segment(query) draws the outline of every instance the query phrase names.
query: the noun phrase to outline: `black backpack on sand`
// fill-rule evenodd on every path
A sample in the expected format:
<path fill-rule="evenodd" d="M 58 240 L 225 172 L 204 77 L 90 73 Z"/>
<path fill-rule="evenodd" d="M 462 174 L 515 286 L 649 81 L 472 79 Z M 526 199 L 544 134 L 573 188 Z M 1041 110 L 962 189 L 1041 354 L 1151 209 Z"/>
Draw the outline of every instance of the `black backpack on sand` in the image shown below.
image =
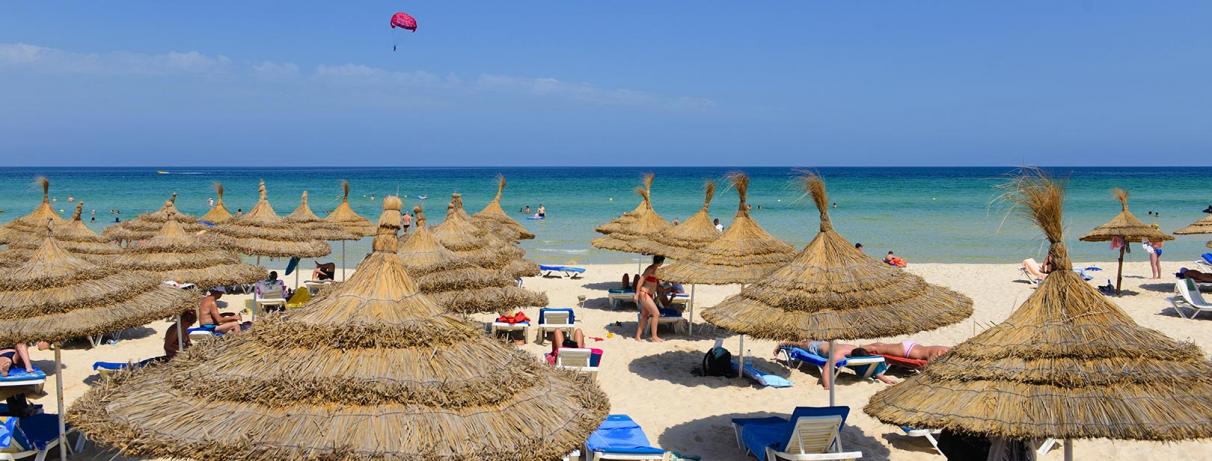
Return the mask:
<path fill-rule="evenodd" d="M 728 350 L 717 344 L 710 349 L 705 355 L 702 364 L 702 368 L 704 376 L 722 376 L 731 378 L 738 376 L 732 364 L 732 355 Z"/>

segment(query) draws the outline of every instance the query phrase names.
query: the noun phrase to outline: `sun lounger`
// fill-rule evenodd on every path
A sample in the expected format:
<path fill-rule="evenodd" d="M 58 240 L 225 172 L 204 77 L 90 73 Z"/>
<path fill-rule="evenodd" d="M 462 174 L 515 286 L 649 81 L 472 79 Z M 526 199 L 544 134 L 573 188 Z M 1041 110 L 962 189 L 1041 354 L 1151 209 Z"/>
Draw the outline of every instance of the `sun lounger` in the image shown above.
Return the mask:
<path fill-rule="evenodd" d="M 766 387 L 781 388 L 791 387 L 792 383 L 785 378 L 761 369 L 750 361 L 746 361 L 743 374 L 747 377 Z M 737 369 L 738 365 L 737 360 L 733 360 L 733 367 Z"/>
<path fill-rule="evenodd" d="M 531 324 L 529 321 L 525 322 L 512 323 L 504 322 L 490 322 L 489 327 L 490 334 L 495 337 L 498 332 L 503 332 L 522 331 L 523 338 L 525 338 L 529 335 L 529 331 Z"/>
<path fill-rule="evenodd" d="M 591 434 L 586 442 L 586 453 L 588 461 L 595 461 L 611 459 L 618 460 L 666 460 L 671 459 L 671 453 L 659 448 L 652 446 L 648 438 L 641 427 L 627 415 L 619 414 L 608 415 L 606 420 Z"/>
<path fill-rule="evenodd" d="M 256 282 L 255 288 L 253 309 L 250 312 L 250 319 L 254 321 L 258 312 L 263 312 L 268 308 L 285 308 L 288 302 L 284 294 L 284 284 L 279 281 L 271 284 L 264 281 Z"/>
<path fill-rule="evenodd" d="M 575 314 L 572 308 L 541 308 L 538 315 L 537 334 L 536 341 L 539 345 L 544 343 L 546 334 L 553 331 L 560 330 L 570 331 L 575 328 Z"/>
<path fill-rule="evenodd" d="M 835 382 L 842 368 L 851 368 L 858 377 L 865 379 L 872 379 L 888 368 L 883 356 L 871 356 L 869 357 L 848 357 L 840 359 L 835 365 L 833 378 Z M 790 368 L 797 368 L 803 363 L 810 363 L 817 366 L 819 372 L 823 375 L 827 362 L 825 358 L 807 351 L 801 348 L 792 346 L 787 346 L 780 349 L 779 354 Z"/>
<path fill-rule="evenodd" d="M 738 446 L 761 461 L 794 460 L 852 460 L 862 458 L 862 453 L 858 451 L 843 452 L 840 441 L 840 430 L 849 412 L 849 406 L 829 407 L 796 407 L 789 420 L 779 417 L 751 418 L 734 418 L 732 422 Z"/>
<path fill-rule="evenodd" d="M 888 355 L 881 355 L 887 364 L 909 370 L 914 372 L 918 372 L 925 367 L 928 362 L 926 360 L 914 359 Z"/>
<path fill-rule="evenodd" d="M 559 348 L 555 360 L 555 367 L 561 369 L 566 369 L 581 372 L 596 374 L 599 368 L 599 363 L 594 363 L 595 350 L 587 348 Z M 601 356 L 599 352 L 597 356 L 599 361 Z"/>
<path fill-rule="evenodd" d="M 1194 281 L 1190 279 L 1181 279 L 1175 282 L 1175 290 L 1177 295 L 1170 298 L 1176 312 L 1182 317 L 1190 319 L 1194 319 L 1198 314 L 1203 312 L 1212 311 L 1212 305 L 1203 299 Z M 1189 316 L 1184 313 L 1184 309 L 1190 309 L 1194 311 Z"/>
<path fill-rule="evenodd" d="M 635 290 L 629 288 L 625 289 L 609 289 L 607 298 L 611 308 L 616 310 L 621 303 L 634 303 Z"/>
<path fill-rule="evenodd" d="M 1208 267 L 1212 267 L 1212 252 L 1208 253 L 1205 253 L 1200 256 L 1200 259 L 1196 260 L 1196 263 Z"/>
<path fill-rule="evenodd" d="M 0 387 L 14 387 L 44 384 L 46 376 L 43 371 L 35 367 L 33 373 L 27 373 L 22 367 L 17 367 L 9 370 L 8 376 L 0 377 Z"/>
<path fill-rule="evenodd" d="M 39 414 L 21 418 L 11 417 L 0 417 L 0 460 L 15 460 L 33 457 L 35 461 L 44 461 L 50 452 L 58 447 L 59 440 L 58 415 L 50 414 Z M 72 428 L 68 428 L 68 435 L 75 432 Z"/>
<path fill-rule="evenodd" d="M 93 370 L 104 376 L 122 370 L 130 368 L 140 368 L 159 360 L 164 360 L 164 356 L 146 359 L 138 362 L 108 362 L 96 361 L 92 366 Z"/>
<path fill-rule="evenodd" d="M 201 327 L 193 327 L 187 329 L 187 335 L 191 342 L 196 341 L 200 341 L 222 336 L 222 333 L 214 330 Z"/>
<path fill-rule="evenodd" d="M 901 426 L 900 429 L 906 435 L 912 437 L 924 437 L 940 455 L 946 456 L 938 446 L 938 441 L 936 437 L 942 432 L 938 429 L 927 429 L 915 428 L 908 426 Z M 1042 456 L 1046 454 L 1058 443 L 1057 439 L 1050 438 L 1043 441 L 1040 446 L 1036 451 L 1038 456 Z"/>
<path fill-rule="evenodd" d="M 557 265 L 539 265 L 539 269 L 543 272 L 543 277 L 562 277 L 553 274 L 559 272 L 572 279 L 580 278 L 580 274 L 586 272 L 585 268 L 580 267 Z"/>

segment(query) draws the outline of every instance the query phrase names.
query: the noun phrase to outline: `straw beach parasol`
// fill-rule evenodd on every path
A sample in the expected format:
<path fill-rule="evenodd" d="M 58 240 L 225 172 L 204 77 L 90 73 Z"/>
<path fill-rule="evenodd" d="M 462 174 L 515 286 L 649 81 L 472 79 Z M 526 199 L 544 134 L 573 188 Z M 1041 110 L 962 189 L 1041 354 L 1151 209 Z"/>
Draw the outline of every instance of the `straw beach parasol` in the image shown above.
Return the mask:
<path fill-rule="evenodd" d="M 135 241 L 147 239 L 157 234 L 170 215 L 179 222 L 186 232 L 196 232 L 206 229 L 204 225 L 200 224 L 196 218 L 180 212 L 175 206 L 177 195 L 175 191 L 159 210 L 140 215 L 128 221 L 112 225 L 103 232 L 104 236 L 112 241 Z"/>
<path fill-rule="evenodd" d="M 199 218 L 201 221 L 205 221 L 213 224 L 217 224 L 225 222 L 231 219 L 233 215 L 225 206 L 223 197 L 224 193 L 224 188 L 221 183 L 215 181 L 214 185 L 217 196 L 217 200 L 215 204 L 209 211 Z"/>
<path fill-rule="evenodd" d="M 170 280 L 183 283 L 192 283 L 202 289 L 255 282 L 265 277 L 265 270 L 260 267 L 242 263 L 238 255 L 228 250 L 219 248 L 195 234 L 187 233 L 173 216 L 164 223 L 160 232 L 114 259 L 113 265 L 120 269 L 145 272 L 164 280 Z"/>
<path fill-rule="evenodd" d="M 684 222 L 646 237 L 639 238 L 632 242 L 632 246 L 638 248 L 640 253 L 662 255 L 676 259 L 682 258 L 693 252 L 698 250 L 719 238 L 721 234 L 715 227 L 709 214 L 709 207 L 714 195 L 715 189 L 715 181 L 707 181 L 705 185 L 705 195 L 703 207 Z"/>
<path fill-rule="evenodd" d="M 833 340 L 885 337 L 930 330 L 958 322 L 972 315 L 972 300 L 957 292 L 926 283 L 921 277 L 870 258 L 834 230 L 828 214 L 828 204 L 824 181 L 816 174 L 804 177 L 804 187 L 811 196 L 820 214 L 820 231 L 791 262 L 744 288 L 741 292 L 704 311 L 703 318 L 711 323 L 744 335 L 777 340 L 801 339 L 828 340 L 832 351 Z M 833 361 L 829 359 L 827 372 L 832 376 Z M 830 404 L 832 405 L 835 385 L 830 387 Z"/>
<path fill-rule="evenodd" d="M 413 209 L 416 219 L 416 230 L 401 243 L 398 252 L 409 274 L 417 281 L 420 292 L 428 295 L 451 312 L 464 313 L 489 312 L 504 312 L 522 307 L 545 306 L 549 303 L 546 294 L 533 292 L 519 287 L 513 277 L 501 271 L 481 268 L 459 257 L 441 245 L 437 238 L 426 228 L 426 220 L 422 208 L 418 206 Z"/>
<path fill-rule="evenodd" d="M 51 225 L 51 236 L 65 251 L 95 264 L 106 264 L 124 250 L 91 230 L 81 221 L 84 202 L 80 200 L 77 204 L 71 220 Z M 0 267 L 13 267 L 21 264 L 28 260 L 31 253 L 39 247 L 45 238 L 45 233 L 40 237 L 36 237 L 32 234 L 19 234 L 8 245 L 10 249 L 0 254 Z M 52 222 L 48 218 L 47 223 Z"/>
<path fill-rule="evenodd" d="M 386 196 L 373 248 L 348 281 L 329 289 L 304 308 L 262 320 L 251 332 L 197 345 L 165 365 L 148 367 L 101 382 L 75 403 L 72 424 L 93 440 L 118 448 L 124 455 L 202 459 L 317 460 L 397 460 L 446 459 L 557 460 L 578 448 L 605 417 L 610 407 L 606 396 L 591 379 L 546 367 L 525 351 L 499 343 L 445 310 L 428 296 L 421 294 L 396 253 L 400 223 L 400 200 Z"/>
<path fill-rule="evenodd" d="M 641 196 L 644 209 L 629 222 L 621 223 L 610 233 L 592 240 L 591 245 L 596 248 L 632 253 L 644 254 L 644 249 L 636 245 L 637 241 L 661 232 L 672 227 L 670 223 L 660 216 L 654 209 L 651 202 L 650 189 L 646 188 L 637 188 L 636 192 Z"/>
<path fill-rule="evenodd" d="M 1142 222 L 1129 211 L 1128 200 L 1128 192 L 1119 188 L 1114 188 L 1113 193 L 1121 205 L 1122 211 L 1108 222 L 1095 228 L 1079 240 L 1090 242 L 1106 242 L 1117 238 L 1122 239 L 1123 244 L 1119 249 L 1116 285 L 1116 295 L 1120 294 L 1122 278 L 1122 270 L 1124 254 L 1128 251 L 1128 243 L 1146 239 L 1153 241 L 1174 240 L 1172 236 L 1165 234 L 1155 227 Z"/>
<path fill-rule="evenodd" d="M 309 238 L 328 241 L 359 240 L 363 235 L 349 231 L 342 225 L 328 221 L 319 217 L 310 209 L 308 199 L 308 191 L 302 191 L 300 203 L 292 213 L 283 218 L 286 222 L 294 224 L 296 228 L 307 234 Z"/>
<path fill-rule="evenodd" d="M 1095 438 L 1171 441 L 1212 436 L 1212 364 L 1195 344 L 1177 342 L 1159 332 L 1137 325 L 1127 313 L 1087 284 L 1074 272 L 1062 234 L 1063 188 L 1043 175 L 1021 178 L 1015 183 L 1016 201 L 1025 206 L 1050 243 L 1049 254 L 1054 269 L 1025 302 L 1003 322 L 958 345 L 906 381 L 875 394 L 863 411 L 886 423 L 965 432 L 1014 439 L 1065 438 L 1066 460 L 1072 455 L 1070 439 Z"/>
<path fill-rule="evenodd" d="M 342 182 L 343 195 L 342 201 L 337 207 L 324 218 L 324 220 L 341 226 L 348 231 L 363 236 L 370 236 L 375 235 L 375 226 L 367 219 L 357 214 L 349 204 L 348 198 L 350 189 L 348 181 L 344 180 Z"/>
<path fill-rule="evenodd" d="M 463 209 L 461 193 L 453 193 L 444 221 L 431 229 L 433 234 L 445 248 L 453 252 L 459 257 L 486 269 L 502 270 L 508 275 L 514 277 L 525 277 L 539 275 L 538 265 L 524 259 L 524 250 L 491 234 L 473 224 Z"/>
<path fill-rule="evenodd" d="M 56 387 L 60 419 L 59 428 L 60 459 L 66 459 L 65 427 L 63 421 L 63 378 L 59 343 L 72 338 L 101 334 L 139 326 L 189 309 L 193 300 L 193 292 L 172 288 L 145 274 L 121 271 L 110 265 L 96 265 L 68 253 L 52 238 L 47 237 L 24 264 L 0 274 L 0 345 L 43 341 L 54 343 Z"/>
<path fill-rule="evenodd" d="M 34 181 L 42 188 L 43 194 L 42 202 L 32 211 L 26 215 L 15 219 L 11 222 L 0 227 L 0 243 L 8 243 L 24 234 L 31 234 L 36 237 L 45 236 L 47 220 L 57 224 L 63 222 L 62 218 L 58 215 L 50 204 L 49 191 L 49 180 L 45 177 L 39 177 Z"/>
<path fill-rule="evenodd" d="M 275 212 L 268 200 L 265 183 L 261 181 L 259 185 L 259 200 L 248 213 L 216 226 L 208 234 L 214 241 L 237 252 L 249 255 L 273 257 L 288 257 L 292 256 L 311 257 L 321 256 L 329 254 L 331 249 L 327 243 L 307 236 L 304 231 L 285 221 Z"/>
<path fill-rule="evenodd" d="M 750 217 L 747 201 L 749 178 L 743 173 L 730 174 L 730 179 L 740 199 L 737 213 L 731 225 L 715 240 L 696 251 L 685 255 L 673 263 L 658 270 L 658 276 L 662 279 L 685 283 L 706 284 L 744 284 L 754 282 L 790 261 L 795 256 L 795 248 L 770 235 Z"/>
<path fill-rule="evenodd" d="M 500 204 L 502 195 L 507 181 L 503 175 L 498 175 L 498 191 L 494 198 L 479 212 L 472 216 L 472 221 L 484 229 L 492 232 L 501 238 L 511 241 L 535 238 L 535 234 L 531 233 L 526 227 L 509 217 Z"/>
<path fill-rule="evenodd" d="M 595 228 L 596 232 L 607 235 L 618 230 L 620 226 L 634 221 L 638 215 L 642 214 L 647 209 L 647 205 L 643 199 L 633 210 L 624 213 L 618 217 L 606 223 Z M 645 173 L 642 179 L 642 187 L 650 196 L 652 185 L 655 175 L 652 173 Z"/>
<path fill-rule="evenodd" d="M 1212 234 L 1212 214 L 1209 214 L 1204 217 L 1185 227 L 1174 231 L 1174 234 L 1183 235 L 1206 234 Z"/>

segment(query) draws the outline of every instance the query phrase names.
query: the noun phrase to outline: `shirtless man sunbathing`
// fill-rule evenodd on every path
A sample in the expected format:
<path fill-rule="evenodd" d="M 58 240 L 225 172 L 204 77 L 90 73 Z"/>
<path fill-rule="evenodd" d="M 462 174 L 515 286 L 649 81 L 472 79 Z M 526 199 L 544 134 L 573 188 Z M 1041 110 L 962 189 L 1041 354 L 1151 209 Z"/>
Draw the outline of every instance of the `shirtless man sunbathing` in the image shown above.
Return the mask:
<path fill-rule="evenodd" d="M 225 334 L 232 333 L 237 333 L 241 331 L 242 318 L 237 314 L 222 314 L 219 310 L 216 301 L 220 299 L 225 291 L 222 287 L 217 287 L 211 289 L 201 302 L 198 309 L 198 320 L 201 327 L 210 330 Z"/>

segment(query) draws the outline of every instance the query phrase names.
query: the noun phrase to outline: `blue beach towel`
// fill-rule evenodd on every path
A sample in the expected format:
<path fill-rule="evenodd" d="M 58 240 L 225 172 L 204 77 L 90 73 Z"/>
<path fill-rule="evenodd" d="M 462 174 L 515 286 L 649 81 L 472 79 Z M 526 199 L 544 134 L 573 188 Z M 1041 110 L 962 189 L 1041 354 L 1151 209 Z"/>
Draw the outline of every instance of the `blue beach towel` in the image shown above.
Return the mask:
<path fill-rule="evenodd" d="M 766 387 L 781 388 L 791 387 L 792 383 L 787 379 L 777 375 L 769 373 L 757 367 L 752 363 L 747 361 L 745 364 L 744 375 Z M 733 360 L 733 368 L 737 368 L 738 364 L 736 360 Z"/>
<path fill-rule="evenodd" d="M 664 454 L 664 450 L 651 446 L 648 438 L 641 427 L 627 415 L 619 414 L 608 415 L 605 421 L 590 435 L 586 443 L 588 451 L 595 452 L 641 455 L 649 454 L 656 455 Z"/>
<path fill-rule="evenodd" d="M 15 369 L 10 369 L 8 376 L 4 377 L 0 377 L 0 382 L 15 382 L 26 381 L 43 380 L 46 378 L 46 374 L 42 370 L 35 368 L 32 373 L 28 373 L 22 368 Z"/>

